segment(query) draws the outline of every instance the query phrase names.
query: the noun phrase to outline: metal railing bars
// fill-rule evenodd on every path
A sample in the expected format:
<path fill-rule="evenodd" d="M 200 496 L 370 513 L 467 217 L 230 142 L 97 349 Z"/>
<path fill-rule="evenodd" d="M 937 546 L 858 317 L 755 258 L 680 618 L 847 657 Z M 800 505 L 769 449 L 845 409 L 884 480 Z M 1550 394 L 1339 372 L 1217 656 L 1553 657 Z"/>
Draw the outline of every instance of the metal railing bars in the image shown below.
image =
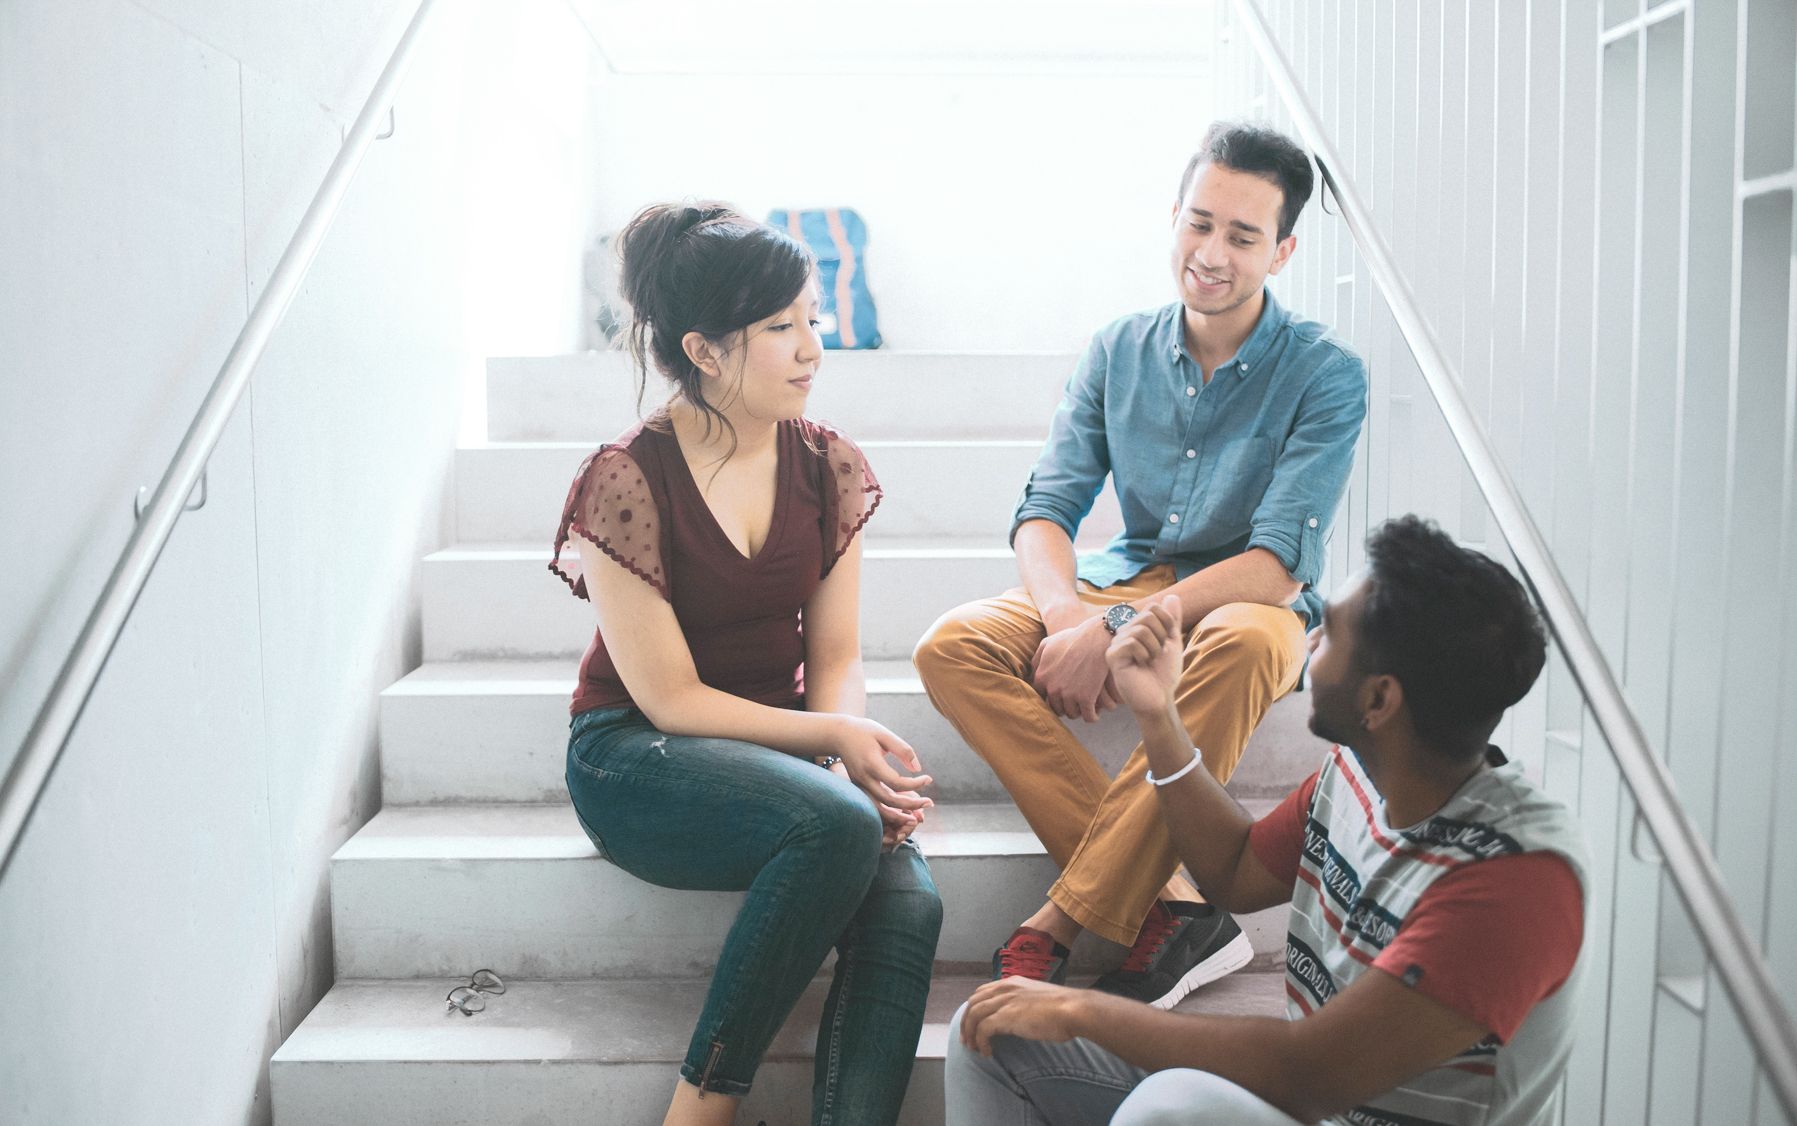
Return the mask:
<path fill-rule="evenodd" d="M 1350 179 L 1336 171 L 1344 167 L 1254 0 L 1232 2 L 1338 204 L 1357 245 L 1549 625 L 1648 828 L 1706 950 L 1729 996 L 1786 1116 L 1797 1121 L 1797 1035 L 1765 961 L 1730 900 L 1712 852 L 1676 796 L 1670 773 L 1652 750 L 1536 524 L 1463 395 L 1460 384 Z"/>
<path fill-rule="evenodd" d="M 394 49 L 262 293 L 251 312 L 114 567 L 0 787 L 0 877 L 4 876 L 19 840 L 153 568 L 268 343 L 304 279 L 362 159 L 393 102 L 436 0 L 422 0 Z"/>
<path fill-rule="evenodd" d="M 1690 8 L 1690 0 L 1667 0 L 1642 14 L 1624 21 L 1605 30 L 1600 37 L 1600 44 L 1605 47 L 1627 38 L 1668 19 L 1684 14 Z"/>

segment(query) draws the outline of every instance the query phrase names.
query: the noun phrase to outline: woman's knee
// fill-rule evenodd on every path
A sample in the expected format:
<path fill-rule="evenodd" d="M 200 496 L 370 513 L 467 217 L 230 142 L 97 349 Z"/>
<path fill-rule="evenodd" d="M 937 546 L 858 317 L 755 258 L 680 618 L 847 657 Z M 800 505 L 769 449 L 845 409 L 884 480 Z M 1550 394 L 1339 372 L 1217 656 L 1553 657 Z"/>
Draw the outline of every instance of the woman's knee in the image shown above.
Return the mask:
<path fill-rule="evenodd" d="M 943 918 L 942 899 L 921 854 L 914 845 L 906 844 L 882 856 L 879 871 L 869 892 L 863 915 L 864 922 L 882 932 L 901 934 L 934 951 Z"/>
<path fill-rule="evenodd" d="M 858 870 L 865 869 L 866 880 L 871 880 L 879 862 L 883 833 L 881 818 L 871 799 L 846 781 L 831 777 L 828 784 L 816 788 L 805 795 L 805 811 L 795 827 L 791 842 L 815 850 L 831 864 L 848 863 Z"/>
<path fill-rule="evenodd" d="M 877 927 L 884 933 L 902 935 L 909 944 L 935 952 L 943 920 L 943 907 L 939 892 L 932 886 L 884 892 L 865 922 Z"/>
<path fill-rule="evenodd" d="M 932 882 L 925 887 L 908 891 L 904 896 L 908 930 L 922 938 L 927 938 L 933 951 L 939 937 L 944 915 L 942 898 Z"/>

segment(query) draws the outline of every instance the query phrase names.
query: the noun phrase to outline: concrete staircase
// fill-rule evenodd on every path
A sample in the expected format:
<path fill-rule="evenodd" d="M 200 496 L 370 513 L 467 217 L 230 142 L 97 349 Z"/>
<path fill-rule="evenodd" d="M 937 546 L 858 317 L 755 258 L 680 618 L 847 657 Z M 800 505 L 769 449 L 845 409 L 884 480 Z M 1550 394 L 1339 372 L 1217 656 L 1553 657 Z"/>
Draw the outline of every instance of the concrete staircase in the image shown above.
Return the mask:
<path fill-rule="evenodd" d="M 271 1061 L 277 1126 L 659 1123 L 724 933 L 741 896 L 654 889 L 597 858 L 575 821 L 561 782 L 575 665 L 594 628 L 593 612 L 544 569 L 560 503 L 583 454 L 635 420 L 634 397 L 622 356 L 495 360 L 489 366 L 489 443 L 457 451 L 457 545 L 423 561 L 424 665 L 381 694 L 383 810 L 335 855 L 330 877 L 337 984 Z M 945 608 L 1013 586 L 1016 572 L 1003 535 L 1073 356 L 832 353 L 811 407 L 862 443 L 887 493 L 868 531 L 863 599 L 870 714 L 911 741 L 936 779 L 937 811 L 919 836 L 946 904 L 938 968 L 904 1121 L 913 1126 L 942 1122 L 941 1064 L 950 1014 L 981 980 L 993 947 L 1040 902 L 1056 871 L 988 769 L 929 706 L 908 659 L 917 637 Z M 1282 700 L 1256 737 L 1231 787 L 1252 809 L 1267 808 L 1319 763 L 1322 747 L 1304 730 L 1305 701 Z M 769 1052 L 741 1121 L 807 1122 L 812 1039 L 827 979 L 822 977 Z M 1182 1008 L 1264 1014 L 1282 1012 L 1283 908 L 1242 919 L 1258 954 L 1250 968 L 1201 991 Z M 444 993 L 479 967 L 498 971 L 510 987 L 473 1018 L 444 1012 Z M 1079 733 L 1113 770 L 1136 741 L 1132 720 L 1115 713 Z M 1108 489 L 1083 530 L 1082 547 L 1102 543 L 1120 522 Z M 1113 965 L 1121 950 L 1088 937 L 1075 950 L 1076 976 Z"/>

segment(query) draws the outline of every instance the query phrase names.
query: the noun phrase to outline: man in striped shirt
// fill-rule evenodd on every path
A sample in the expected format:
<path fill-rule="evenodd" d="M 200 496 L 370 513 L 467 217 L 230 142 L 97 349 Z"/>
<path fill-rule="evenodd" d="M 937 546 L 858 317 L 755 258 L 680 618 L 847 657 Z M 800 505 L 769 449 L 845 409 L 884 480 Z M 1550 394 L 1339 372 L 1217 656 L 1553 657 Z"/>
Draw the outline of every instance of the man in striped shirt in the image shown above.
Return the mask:
<path fill-rule="evenodd" d="M 1387 523 L 1368 539 L 1368 568 L 1330 602 L 1309 641 L 1313 732 L 1338 744 L 1314 775 L 1267 817 L 1254 821 L 1204 769 L 1169 704 L 1183 637 L 1178 603 L 1164 598 L 1118 634 L 1107 656 L 1116 686 L 1142 726 L 1152 784 L 1177 851 L 1211 901 L 1236 914 L 1292 904 L 1285 963 L 1286 1020 L 1163 1012 L 1118 996 L 1010 977 L 981 987 L 961 1012 L 948 1063 L 948 1122 L 1288 1125 L 1320 1121 L 1368 1126 L 1514 1126 L 1550 1122 L 1571 1038 L 1585 894 L 1583 848 L 1571 817 L 1487 742 L 1506 709 L 1527 694 L 1545 660 L 1545 635 L 1523 589 L 1502 567 L 1412 516 Z"/>

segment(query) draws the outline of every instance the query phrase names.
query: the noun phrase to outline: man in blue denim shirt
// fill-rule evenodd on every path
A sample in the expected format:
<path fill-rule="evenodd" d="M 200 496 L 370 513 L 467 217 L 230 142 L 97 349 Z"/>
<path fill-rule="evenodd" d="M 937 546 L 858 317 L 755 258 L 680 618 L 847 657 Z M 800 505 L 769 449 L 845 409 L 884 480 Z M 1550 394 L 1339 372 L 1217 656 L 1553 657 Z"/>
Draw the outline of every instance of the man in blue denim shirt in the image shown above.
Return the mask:
<path fill-rule="evenodd" d="M 931 701 L 993 768 L 1062 872 L 1044 904 L 994 956 L 994 975 L 1061 980 L 1070 943 L 1083 928 L 1131 948 L 1121 969 L 1100 979 L 1096 987 L 1169 1008 L 1192 989 L 1245 965 L 1253 951 L 1229 915 L 1209 907 L 1183 877 L 1157 807 L 1140 745 L 1113 782 L 1059 717 L 1093 719 L 1117 703 L 1103 657 L 1112 637 L 1135 613 L 1134 604 L 1167 589 L 1177 594 L 1189 624 L 1176 698 L 1182 722 L 1217 780 L 1227 782 L 1253 730 L 1274 701 L 1295 686 L 1303 665 L 1305 630 L 1317 620 L 1324 544 L 1346 483 L 1365 410 L 1366 378 L 1363 363 L 1319 325 L 1288 312 L 1264 288 L 1296 249 L 1293 227 L 1314 186 L 1309 160 L 1291 140 L 1269 129 L 1218 123 L 1187 165 L 1172 213 L 1171 264 L 1178 300 L 1165 308 L 1122 318 L 1098 332 L 1067 386 L 1048 440 L 1017 507 L 1011 536 L 1023 587 L 946 613 L 920 643 L 914 658 Z M 1124 529 L 1101 551 L 1076 558 L 1072 541 L 1109 473 L 1120 501 Z"/>

